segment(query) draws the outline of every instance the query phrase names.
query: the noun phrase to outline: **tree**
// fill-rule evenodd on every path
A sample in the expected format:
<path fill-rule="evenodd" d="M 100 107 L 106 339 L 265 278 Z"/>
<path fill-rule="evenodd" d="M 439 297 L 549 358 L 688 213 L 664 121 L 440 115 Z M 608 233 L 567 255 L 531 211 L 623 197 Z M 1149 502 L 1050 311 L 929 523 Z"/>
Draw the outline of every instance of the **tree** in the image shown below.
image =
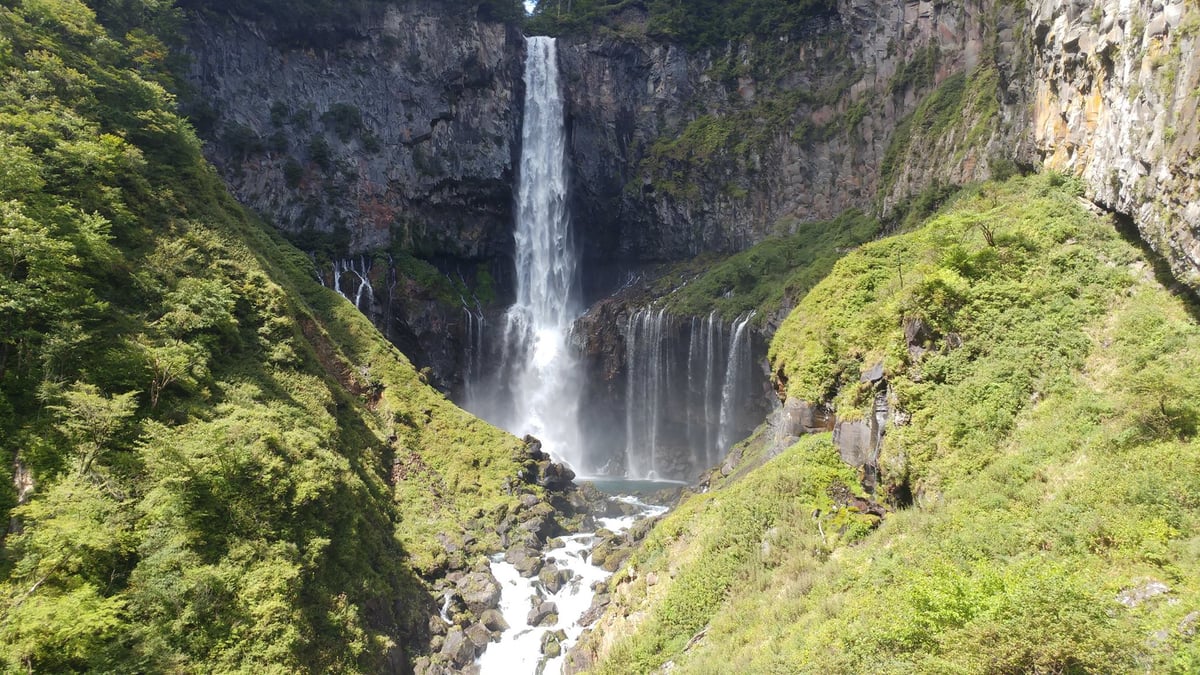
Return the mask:
<path fill-rule="evenodd" d="M 171 338 L 161 342 L 157 342 L 143 334 L 135 339 L 134 344 L 144 358 L 151 373 L 150 392 L 151 409 L 157 408 L 163 390 L 173 384 L 179 384 L 189 388 L 196 385 L 199 378 L 203 377 L 207 369 L 208 352 L 198 345 Z"/>
<path fill-rule="evenodd" d="M 118 635 L 124 628 L 124 601 L 118 597 L 105 597 L 104 588 L 110 588 L 126 561 L 128 528 L 119 503 L 106 496 L 97 485 L 74 475 L 53 484 L 14 513 L 26 524 L 24 530 L 10 538 L 9 550 L 15 561 L 11 576 L 0 589 L 0 663 L 32 671 L 105 670 L 104 658 L 120 648 Z"/>
<path fill-rule="evenodd" d="M 61 394 L 62 403 L 46 406 L 58 417 L 54 427 L 73 445 L 76 467 L 76 474 L 81 476 L 89 474 L 95 461 L 109 448 L 109 444 L 129 422 L 136 409 L 136 397 L 139 392 L 129 392 L 111 397 L 103 395 L 95 385 L 77 381 Z"/>

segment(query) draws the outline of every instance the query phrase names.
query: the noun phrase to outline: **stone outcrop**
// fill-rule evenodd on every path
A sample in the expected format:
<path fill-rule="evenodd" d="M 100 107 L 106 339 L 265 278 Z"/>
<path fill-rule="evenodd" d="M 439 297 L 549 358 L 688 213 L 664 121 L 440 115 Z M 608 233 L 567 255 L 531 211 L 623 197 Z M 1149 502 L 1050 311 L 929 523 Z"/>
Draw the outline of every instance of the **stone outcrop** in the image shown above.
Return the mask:
<path fill-rule="evenodd" d="M 240 200 L 270 218 L 278 228 L 295 233 L 309 230 L 340 238 L 339 245 L 351 253 L 384 249 L 395 243 L 422 254 L 476 260 L 500 256 L 511 250 L 513 164 L 519 141 L 523 41 L 515 26 L 483 21 L 442 3 L 418 1 L 401 6 L 382 5 L 353 28 L 357 38 L 323 49 L 278 46 L 265 27 L 227 16 L 197 16 L 188 23 L 187 50 L 191 60 L 190 80 L 206 106 L 196 118 L 209 139 L 208 153 Z"/>
<path fill-rule="evenodd" d="M 1097 1 L 1060 3 L 1043 0 L 1028 4 L 1029 58 L 1028 97 L 1022 103 L 1029 116 L 1022 120 L 1045 167 L 1083 177 L 1088 196 L 1105 207 L 1129 216 L 1146 242 L 1169 261 L 1177 276 L 1194 288 L 1200 287 L 1200 54 L 1200 8 L 1184 0 Z"/>

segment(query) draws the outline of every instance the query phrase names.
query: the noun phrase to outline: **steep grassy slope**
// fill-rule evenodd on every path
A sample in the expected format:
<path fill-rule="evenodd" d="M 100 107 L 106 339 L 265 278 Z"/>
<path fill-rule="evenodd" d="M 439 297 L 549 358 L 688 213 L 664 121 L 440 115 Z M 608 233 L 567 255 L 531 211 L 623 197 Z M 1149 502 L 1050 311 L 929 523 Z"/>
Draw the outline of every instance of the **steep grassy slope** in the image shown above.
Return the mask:
<path fill-rule="evenodd" d="M 782 308 L 790 308 L 830 270 L 837 259 L 847 250 L 869 240 L 879 231 L 878 221 L 856 211 L 850 211 L 833 220 L 791 223 L 792 233 L 768 238 L 744 251 L 724 257 L 705 255 L 674 266 L 656 280 L 650 290 L 653 301 L 662 298 L 670 312 L 683 315 L 702 316 L 714 310 L 724 321 L 731 321 L 740 315 L 753 311 L 757 312 L 756 324 L 761 324 Z"/>
<path fill-rule="evenodd" d="M 1200 364 L 1200 331 L 1188 305 L 1159 286 L 1139 250 L 1119 237 L 1111 222 L 1078 204 L 1074 183 L 1051 174 L 974 188 L 915 231 L 871 243 L 848 255 L 809 293 L 779 331 L 772 347 L 772 364 L 789 396 L 829 404 L 841 419 L 864 416 L 871 399 L 858 374 L 882 360 L 892 412 L 880 459 L 886 485 L 914 493 L 878 523 L 841 487 L 858 485 L 826 433 L 807 437 L 745 476 L 688 500 L 658 527 L 613 584 L 615 603 L 587 643 L 599 673 L 648 672 L 673 662 L 673 672 L 1111 672 L 1116 671 L 1193 672 L 1200 664 L 1200 647 L 1194 639 L 1200 608 L 1200 449 L 1194 440 L 1200 415 L 1194 372 Z M 770 427 L 745 444 L 747 463 L 773 448 Z"/>
<path fill-rule="evenodd" d="M 0 581 L 0 669 L 57 672 L 377 671 L 403 667 L 432 607 L 419 575 L 436 572 L 446 561 L 434 533 L 458 535 L 464 522 L 515 506 L 499 485 L 518 470 L 519 441 L 462 413 L 422 383 L 407 361 L 348 303 L 318 284 L 309 259 L 277 238 L 232 201 L 200 154 L 198 140 L 173 110 L 163 45 L 143 31 L 109 36 L 88 7 L 74 0 L 28 0 L 0 5 L 0 445 L 9 468 L 1 505 L 14 524 L 3 541 Z M 475 551 L 494 544 L 481 526 Z M 125 9 L 152 14 L 164 8 L 151 3 Z"/>

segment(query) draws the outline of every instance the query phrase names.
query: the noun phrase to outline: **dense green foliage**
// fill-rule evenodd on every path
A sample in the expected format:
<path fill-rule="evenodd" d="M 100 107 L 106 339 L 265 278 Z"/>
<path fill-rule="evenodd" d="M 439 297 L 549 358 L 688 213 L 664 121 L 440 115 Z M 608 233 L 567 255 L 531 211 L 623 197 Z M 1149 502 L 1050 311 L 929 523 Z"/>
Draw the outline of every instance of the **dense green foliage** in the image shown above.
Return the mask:
<path fill-rule="evenodd" d="M 848 250 L 869 240 L 878 232 L 878 221 L 852 210 L 831 221 L 811 221 L 791 224 L 781 223 L 781 227 L 795 230 L 790 234 L 771 237 L 742 252 L 723 258 L 704 256 L 679 265 L 658 279 L 653 290 L 657 297 L 664 296 L 668 310 L 676 314 L 700 316 L 715 310 L 726 321 L 755 310 L 758 323 L 762 322 L 782 308 L 790 308 L 811 288 L 829 272 L 836 260 Z"/>
<path fill-rule="evenodd" d="M 601 672 L 635 672 L 674 662 L 673 672 L 1194 672 L 1200 662 L 1192 612 L 1200 610 L 1200 451 L 1200 386 L 1191 375 L 1200 365 L 1200 329 L 1188 304 L 1159 286 L 1139 250 L 1119 237 L 1111 222 L 1080 207 L 1073 182 L 1049 174 L 974 187 L 916 230 L 867 244 L 846 256 L 801 302 L 776 335 L 770 357 L 789 395 L 832 405 L 842 419 L 862 416 L 872 402 L 858 374 L 882 359 L 895 411 L 880 456 L 885 484 L 910 489 L 916 500 L 901 503 L 869 534 L 856 522 L 835 525 L 820 492 L 836 475 L 836 458 L 823 435 L 812 437 L 736 481 L 689 500 L 661 524 L 634 564 L 637 578 L 617 586 L 618 608 L 593 644 L 615 639 Z M 711 572 L 717 597 L 695 592 L 685 581 Z M 1117 602 L 1156 581 L 1170 590 L 1137 602 Z M 688 552 L 716 535 L 717 555 L 690 557 Z M 924 325 L 910 344 L 904 326 Z"/>
<path fill-rule="evenodd" d="M 607 23 L 627 8 L 643 9 L 648 14 L 647 33 L 695 48 L 713 47 L 745 37 L 776 37 L 793 35 L 812 17 L 833 12 L 834 3 L 824 0 L 736 0 L 732 2 L 717 0 L 539 0 L 527 28 L 534 33 L 557 34 L 594 28 L 597 24 Z"/>
<path fill-rule="evenodd" d="M 460 522 L 512 506 L 499 483 L 516 472 L 518 441 L 462 413 L 422 383 L 407 361 L 349 304 L 317 283 L 310 260 L 256 222 L 225 193 L 188 125 L 174 113 L 161 45 L 141 33 L 109 35 L 77 0 L 24 0 L 0 5 L 0 448 L 23 490 L 16 495 L 11 474 L 4 479 L 3 508 L 18 526 L 4 538 L 0 568 L 0 670 L 58 672 L 375 671 L 423 627 L 432 603 L 417 575 L 436 571 L 446 555 L 432 534 L 461 532 Z M 128 16 L 156 15 L 156 7 L 125 3 Z"/>

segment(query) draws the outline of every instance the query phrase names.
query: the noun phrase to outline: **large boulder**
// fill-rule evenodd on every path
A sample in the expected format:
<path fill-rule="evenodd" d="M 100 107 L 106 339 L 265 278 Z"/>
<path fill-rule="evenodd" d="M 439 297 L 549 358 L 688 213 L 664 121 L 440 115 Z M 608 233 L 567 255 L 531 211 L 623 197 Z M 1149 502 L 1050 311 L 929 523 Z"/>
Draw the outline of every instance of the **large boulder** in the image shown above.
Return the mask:
<path fill-rule="evenodd" d="M 538 465 L 540 476 L 536 483 L 548 490 L 564 490 L 571 486 L 575 475 L 574 471 L 564 464 L 556 463 L 544 459 Z"/>
<path fill-rule="evenodd" d="M 543 601 L 532 608 L 527 616 L 527 621 L 528 625 L 533 626 L 551 625 L 557 622 L 558 619 L 556 603 L 548 601 Z"/>
<path fill-rule="evenodd" d="M 543 564 L 543 560 L 537 550 L 523 546 L 515 546 L 507 551 L 505 555 L 505 560 L 514 566 L 522 577 L 532 577 L 538 574 Z"/>
<path fill-rule="evenodd" d="M 468 638 L 465 632 L 457 628 L 450 631 L 443 642 L 440 653 L 448 659 L 455 667 L 462 668 L 467 666 L 473 662 L 477 653 L 477 648 L 474 642 Z"/>
<path fill-rule="evenodd" d="M 551 659 L 561 656 L 562 652 L 562 646 L 567 638 L 565 631 L 561 630 L 543 632 L 541 642 L 541 650 L 542 654 Z"/>
<path fill-rule="evenodd" d="M 476 623 L 469 626 L 465 632 L 466 637 L 475 645 L 477 652 L 482 651 L 493 638 L 492 633 L 482 623 Z"/>
<path fill-rule="evenodd" d="M 483 612 L 480 617 L 480 623 L 489 630 L 498 633 L 504 632 L 510 628 L 502 613 L 496 609 L 488 609 Z"/>
<path fill-rule="evenodd" d="M 550 594 L 557 594 L 571 579 L 573 575 L 569 569 L 560 568 L 552 563 L 544 566 L 538 574 L 538 578 L 543 588 Z"/>
<path fill-rule="evenodd" d="M 489 571 L 476 571 L 465 575 L 459 580 L 456 586 L 458 595 L 473 614 L 478 615 L 488 609 L 497 607 L 501 594 L 501 589 L 499 583 Z"/>

